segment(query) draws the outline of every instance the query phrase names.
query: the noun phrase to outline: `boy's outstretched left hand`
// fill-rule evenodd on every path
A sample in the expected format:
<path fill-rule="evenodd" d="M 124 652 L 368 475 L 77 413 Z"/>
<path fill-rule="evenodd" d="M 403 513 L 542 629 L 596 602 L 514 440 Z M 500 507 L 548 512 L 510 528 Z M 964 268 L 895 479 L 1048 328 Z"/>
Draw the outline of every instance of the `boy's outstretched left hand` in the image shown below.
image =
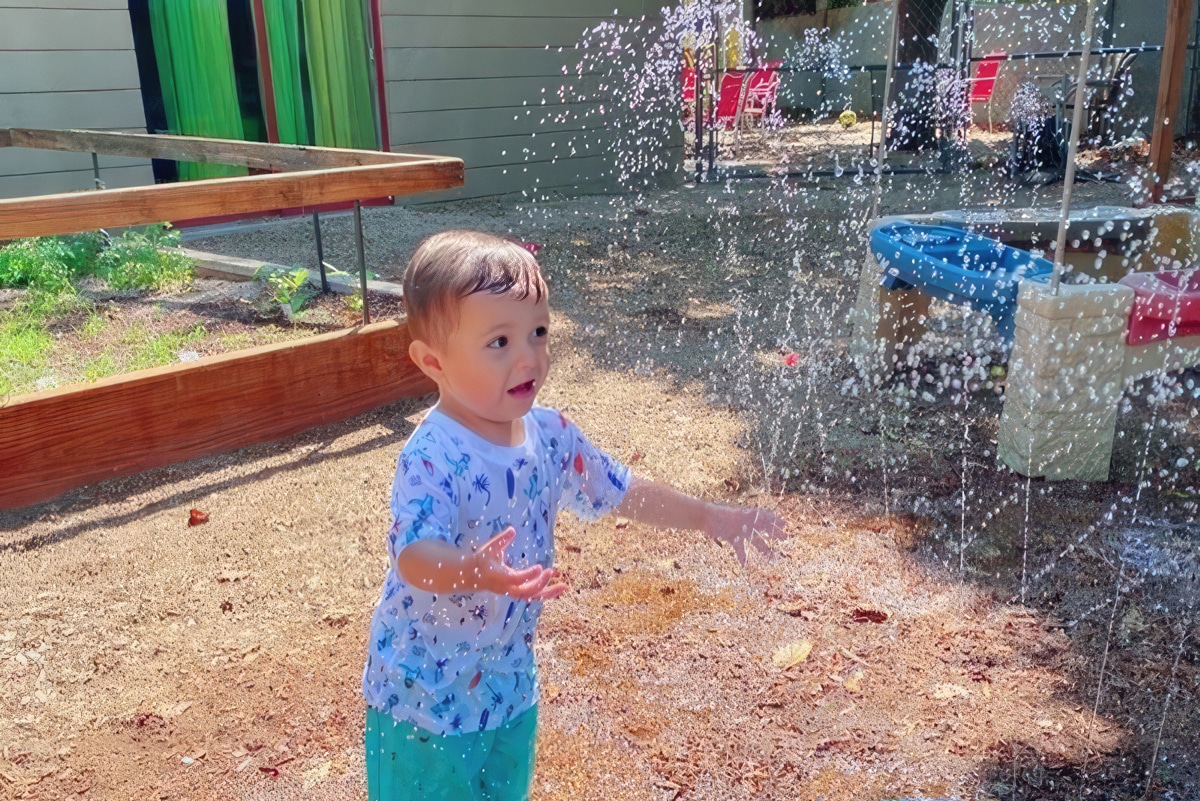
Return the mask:
<path fill-rule="evenodd" d="M 728 542 L 733 548 L 740 564 L 744 566 L 747 560 L 746 543 L 752 545 L 764 556 L 772 556 L 776 550 L 776 543 L 786 536 L 784 520 L 771 510 L 758 507 L 737 507 L 715 506 L 710 510 L 704 530 L 714 540 Z"/>

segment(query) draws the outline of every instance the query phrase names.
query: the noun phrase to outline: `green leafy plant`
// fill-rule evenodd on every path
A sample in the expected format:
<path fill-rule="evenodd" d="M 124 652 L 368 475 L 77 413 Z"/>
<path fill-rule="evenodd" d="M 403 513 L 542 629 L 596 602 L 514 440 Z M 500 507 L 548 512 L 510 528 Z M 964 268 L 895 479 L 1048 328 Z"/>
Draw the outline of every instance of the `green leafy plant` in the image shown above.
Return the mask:
<path fill-rule="evenodd" d="M 345 304 L 348 310 L 355 313 L 361 313 L 363 306 L 363 297 L 361 287 L 353 293 L 345 297 Z"/>
<path fill-rule="evenodd" d="M 96 273 L 115 289 L 159 289 L 185 285 L 192 279 L 194 272 L 194 261 L 179 251 L 180 235 L 165 223 L 140 230 L 127 230 L 98 255 Z"/>
<path fill-rule="evenodd" d="M 75 280 L 93 270 L 96 257 L 103 247 L 103 236 L 97 232 L 78 235 L 34 238 L 16 241 L 0 249 L 0 287 L 27 288 L 56 294 L 71 290 Z"/>
<path fill-rule="evenodd" d="M 42 237 L 16 241 L 0 249 L 0 287 L 27 288 L 56 295 L 74 293 L 76 282 L 82 277 L 94 274 L 102 278 L 114 289 L 158 289 L 186 284 L 192 278 L 194 261 L 178 251 L 181 236 L 164 223 L 141 230 L 129 230 L 106 244 L 106 234 L 96 232 L 67 236 Z"/>
<path fill-rule="evenodd" d="M 309 271 L 304 268 L 272 268 L 268 265 L 264 265 L 255 273 L 255 279 L 264 283 L 271 291 L 273 301 L 278 303 L 289 317 L 294 317 L 299 315 L 304 305 L 316 294 L 316 290 L 308 284 Z"/>

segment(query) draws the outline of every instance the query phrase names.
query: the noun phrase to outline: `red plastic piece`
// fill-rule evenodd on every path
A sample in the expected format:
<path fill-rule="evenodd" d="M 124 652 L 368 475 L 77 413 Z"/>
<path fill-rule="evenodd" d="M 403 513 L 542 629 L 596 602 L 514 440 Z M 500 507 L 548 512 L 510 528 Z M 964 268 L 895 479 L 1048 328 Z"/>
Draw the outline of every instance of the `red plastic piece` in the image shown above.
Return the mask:
<path fill-rule="evenodd" d="M 682 92 L 682 98 L 684 103 L 690 105 L 694 105 L 696 96 L 696 69 L 689 67 L 683 67 L 681 70 Z"/>
<path fill-rule="evenodd" d="M 742 111 L 743 115 L 761 118 L 774 108 L 776 101 L 777 93 L 781 83 L 779 69 L 782 64 L 782 59 L 769 61 L 763 66 L 751 73 L 747 82 L 744 106 Z"/>
<path fill-rule="evenodd" d="M 1127 342 L 1130 346 L 1185 336 L 1200 335 L 1200 269 L 1192 268 L 1151 273 L 1133 273 L 1121 279 L 1120 283 L 1133 289 L 1136 297 L 1129 318 Z"/>
<path fill-rule="evenodd" d="M 732 130 L 735 126 L 744 97 L 742 90 L 746 75 L 744 72 L 727 72 L 722 74 L 719 86 L 714 126 L 727 130 Z"/>
<path fill-rule="evenodd" d="M 970 80 L 970 103 L 986 103 L 990 101 L 995 88 L 996 81 L 1001 63 L 1007 59 L 1006 53 L 1002 51 L 995 51 L 985 55 L 977 65 L 975 77 Z"/>

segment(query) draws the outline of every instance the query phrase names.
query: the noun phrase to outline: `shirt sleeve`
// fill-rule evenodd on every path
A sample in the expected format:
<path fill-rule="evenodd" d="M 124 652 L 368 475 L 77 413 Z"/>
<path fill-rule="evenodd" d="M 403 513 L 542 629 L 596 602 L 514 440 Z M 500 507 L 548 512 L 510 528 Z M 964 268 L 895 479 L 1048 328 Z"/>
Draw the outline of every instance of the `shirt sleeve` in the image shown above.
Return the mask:
<path fill-rule="evenodd" d="M 622 502 L 628 489 L 630 478 L 630 469 L 592 444 L 572 422 L 560 415 L 566 441 L 569 447 L 562 503 L 583 520 L 594 521 L 616 509 Z"/>
<path fill-rule="evenodd" d="M 398 579 L 396 616 L 408 622 L 405 631 L 397 633 L 402 640 L 393 656 L 380 653 L 382 658 L 402 663 L 408 676 L 432 694 L 452 683 L 463 672 L 475 669 L 483 649 L 496 643 L 501 635 L 500 626 L 493 622 L 501 599 L 493 593 L 484 591 L 436 594 L 408 585 L 399 574 L 395 559 L 403 548 L 417 540 L 436 539 L 458 546 L 459 489 L 445 462 L 449 456 L 445 448 L 431 439 L 418 448 L 401 453 L 391 503 L 393 524 L 389 533 L 389 554 Z M 453 457 L 460 457 L 456 448 Z"/>
<path fill-rule="evenodd" d="M 454 532 L 457 516 L 457 495 L 452 479 L 444 469 L 438 468 L 435 459 L 441 457 L 443 450 L 426 447 L 401 453 L 393 486 L 390 506 L 393 520 L 388 539 L 389 555 L 393 564 L 404 547 L 420 539 L 437 539 L 454 544 Z"/>

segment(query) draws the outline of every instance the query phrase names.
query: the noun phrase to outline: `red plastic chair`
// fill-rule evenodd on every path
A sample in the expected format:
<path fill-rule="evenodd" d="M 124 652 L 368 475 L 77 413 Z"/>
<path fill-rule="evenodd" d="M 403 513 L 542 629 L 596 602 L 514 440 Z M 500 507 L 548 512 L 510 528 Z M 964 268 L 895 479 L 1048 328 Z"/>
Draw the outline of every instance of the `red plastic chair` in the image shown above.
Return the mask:
<path fill-rule="evenodd" d="M 724 130 L 731 130 L 737 125 L 744 99 L 743 89 L 746 76 L 746 72 L 727 72 L 722 74 L 718 92 L 718 97 L 714 116 L 713 125 Z"/>
<path fill-rule="evenodd" d="M 781 80 L 778 69 L 782 66 L 783 59 L 769 61 L 763 66 L 751 73 L 747 83 L 745 103 L 741 113 L 750 118 L 757 118 L 761 121 L 774 107 Z"/>
<path fill-rule="evenodd" d="M 969 99 L 972 106 L 981 103 L 986 105 L 990 133 L 993 129 L 991 103 L 1001 62 L 1007 60 L 1007 54 L 1002 51 L 994 51 L 985 55 L 981 61 L 977 64 L 975 77 L 969 79 L 970 90 Z"/>
<path fill-rule="evenodd" d="M 682 92 L 683 114 L 684 119 L 690 119 L 694 111 L 696 99 L 697 80 L 696 69 L 685 66 L 681 68 Z"/>

